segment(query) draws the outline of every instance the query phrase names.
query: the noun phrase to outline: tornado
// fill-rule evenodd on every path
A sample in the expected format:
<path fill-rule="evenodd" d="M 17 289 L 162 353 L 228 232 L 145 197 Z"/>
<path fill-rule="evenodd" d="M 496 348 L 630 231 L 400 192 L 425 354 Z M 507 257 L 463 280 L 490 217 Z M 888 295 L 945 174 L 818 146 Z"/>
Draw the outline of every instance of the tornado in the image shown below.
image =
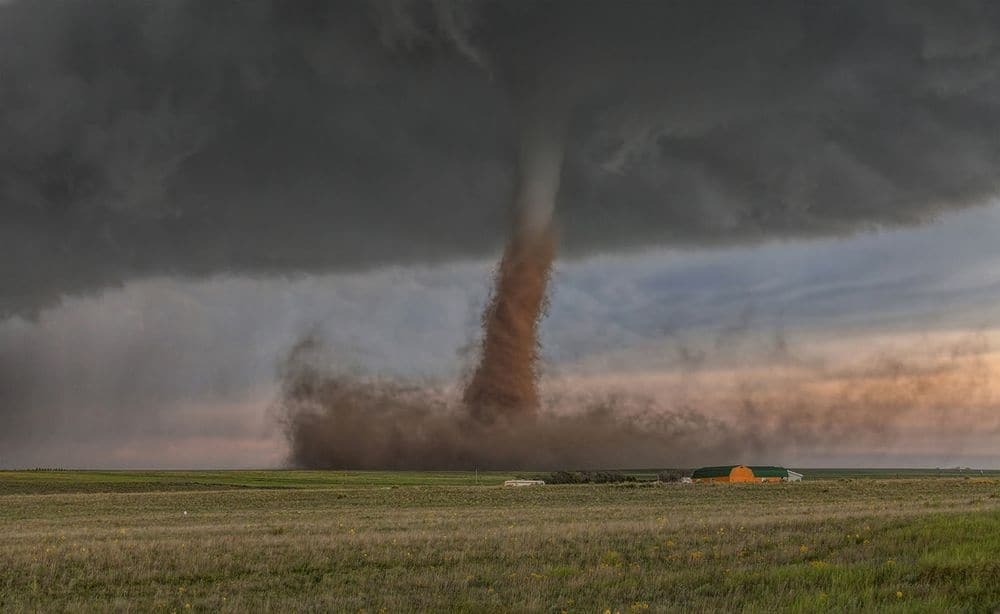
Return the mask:
<path fill-rule="evenodd" d="M 539 408 L 538 373 L 539 351 L 538 330 L 547 302 L 547 288 L 556 249 L 556 235 L 553 220 L 564 154 L 564 125 L 562 119 L 550 113 L 534 115 L 522 126 L 517 171 L 517 183 L 514 195 L 511 233 L 496 272 L 493 292 L 482 317 L 483 335 L 479 362 L 464 391 L 463 402 L 471 416 L 482 423 L 491 424 L 499 420 L 517 421 L 535 416 Z"/>

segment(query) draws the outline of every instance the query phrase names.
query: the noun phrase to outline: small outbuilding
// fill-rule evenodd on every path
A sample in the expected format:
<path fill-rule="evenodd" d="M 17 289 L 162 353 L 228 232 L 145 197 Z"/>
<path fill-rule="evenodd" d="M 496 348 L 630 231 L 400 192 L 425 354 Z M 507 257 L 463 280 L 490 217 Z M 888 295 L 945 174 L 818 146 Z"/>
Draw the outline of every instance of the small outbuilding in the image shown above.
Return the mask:
<path fill-rule="evenodd" d="M 504 486 L 513 487 L 544 485 L 545 481 L 541 480 L 529 479 L 512 479 L 504 481 Z"/>
<path fill-rule="evenodd" d="M 731 465 L 729 466 L 721 466 L 703 467 L 695 470 L 692 475 L 692 480 L 696 482 L 763 482 L 800 481 L 803 475 L 779 466 L 761 466 Z"/>

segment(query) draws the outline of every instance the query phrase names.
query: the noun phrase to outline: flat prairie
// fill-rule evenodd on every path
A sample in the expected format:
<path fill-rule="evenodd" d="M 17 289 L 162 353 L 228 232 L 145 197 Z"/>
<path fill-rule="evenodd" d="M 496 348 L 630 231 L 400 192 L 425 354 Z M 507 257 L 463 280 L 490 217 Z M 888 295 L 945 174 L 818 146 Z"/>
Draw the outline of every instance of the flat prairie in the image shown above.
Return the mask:
<path fill-rule="evenodd" d="M 52 471 L 0 472 L 0 611 L 250 611 L 399 612 L 403 611 L 686 612 L 808 612 L 812 611 L 993 612 L 1000 608 L 1000 473 L 957 476 L 932 472 L 803 470 L 807 478 L 800 483 L 687 485 L 643 482 L 503 488 L 503 473 L 443 472 L 310 472 L 304 471 L 98 472 Z"/>

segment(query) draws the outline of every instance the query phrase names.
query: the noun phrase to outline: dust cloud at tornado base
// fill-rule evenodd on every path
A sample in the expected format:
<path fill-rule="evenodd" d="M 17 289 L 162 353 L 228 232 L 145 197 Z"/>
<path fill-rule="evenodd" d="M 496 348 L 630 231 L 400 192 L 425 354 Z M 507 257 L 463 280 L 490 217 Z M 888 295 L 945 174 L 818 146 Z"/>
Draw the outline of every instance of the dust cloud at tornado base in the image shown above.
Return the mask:
<path fill-rule="evenodd" d="M 276 403 L 290 446 L 290 463 L 305 467 L 445 469 L 487 468 L 536 469 L 657 467 L 736 462 L 782 462 L 786 458 L 835 456 L 855 448 L 860 453 L 873 446 L 917 457 L 928 450 L 914 449 L 914 433 L 936 433 L 936 444 L 951 442 L 953 455 L 960 456 L 963 438 L 972 433 L 988 438 L 1000 435 L 1000 390 L 993 375 L 999 363 L 987 337 L 973 333 L 931 345 L 904 346 L 835 360 L 800 359 L 792 354 L 764 368 L 732 372 L 681 371 L 648 387 L 625 381 L 588 388 L 577 379 L 546 388 L 536 415 L 506 416 L 486 422 L 469 412 L 456 388 L 431 386 L 402 379 L 369 378 L 330 367 L 332 350 L 315 338 L 304 339 L 287 356 L 282 369 L 282 392 Z"/>

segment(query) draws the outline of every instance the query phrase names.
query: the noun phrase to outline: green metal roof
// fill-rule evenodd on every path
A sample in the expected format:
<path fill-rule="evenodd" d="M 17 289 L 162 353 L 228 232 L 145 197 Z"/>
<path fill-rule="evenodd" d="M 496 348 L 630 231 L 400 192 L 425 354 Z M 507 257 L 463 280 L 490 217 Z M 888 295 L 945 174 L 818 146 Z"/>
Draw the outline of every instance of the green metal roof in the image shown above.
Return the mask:
<path fill-rule="evenodd" d="M 740 465 L 730 465 L 726 466 L 717 466 L 703 467 L 695 470 L 692 475 L 692 478 L 703 478 L 728 477 L 733 469 Z M 774 466 L 748 466 L 753 473 L 755 477 L 773 477 L 786 478 L 788 475 L 788 470 L 782 467 Z"/>
<path fill-rule="evenodd" d="M 730 465 L 728 466 L 717 466 L 703 467 L 695 470 L 692 475 L 692 478 L 703 478 L 724 477 L 728 477 L 734 467 L 739 465 Z"/>
<path fill-rule="evenodd" d="M 788 477 L 788 471 L 786 468 L 775 466 L 748 466 L 753 472 L 755 477 L 776 477 L 783 478 Z"/>

